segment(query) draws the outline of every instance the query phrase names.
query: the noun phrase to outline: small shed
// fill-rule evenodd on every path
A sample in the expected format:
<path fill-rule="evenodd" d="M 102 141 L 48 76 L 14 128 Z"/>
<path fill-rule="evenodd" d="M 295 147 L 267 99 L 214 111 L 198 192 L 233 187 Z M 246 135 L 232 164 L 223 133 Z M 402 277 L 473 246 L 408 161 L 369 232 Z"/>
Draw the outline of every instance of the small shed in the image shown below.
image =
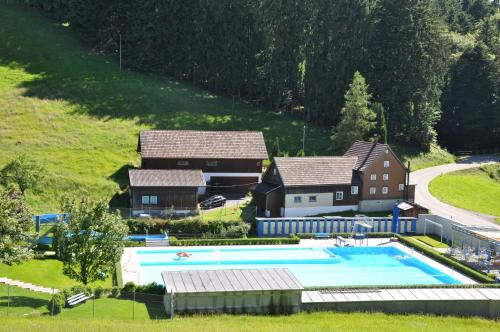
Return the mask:
<path fill-rule="evenodd" d="M 269 313 L 292 313 L 300 311 L 301 296 L 303 287 L 291 272 L 285 268 L 273 268 L 269 269 L 236 269 L 169 271 L 161 272 L 165 284 L 166 290 L 164 297 L 164 304 L 168 316 L 172 317 L 176 313 L 211 313 L 215 312 L 268 314 Z"/>

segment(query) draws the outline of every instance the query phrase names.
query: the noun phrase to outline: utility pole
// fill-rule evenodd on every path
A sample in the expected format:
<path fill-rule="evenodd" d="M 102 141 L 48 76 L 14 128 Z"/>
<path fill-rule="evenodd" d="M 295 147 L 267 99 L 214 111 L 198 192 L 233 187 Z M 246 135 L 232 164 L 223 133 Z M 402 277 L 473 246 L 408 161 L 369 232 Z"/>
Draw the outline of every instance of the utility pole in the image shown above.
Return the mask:
<path fill-rule="evenodd" d="M 302 150 L 304 153 L 305 156 L 305 141 L 306 135 L 305 137 L 306 131 L 306 127 L 304 123 L 303 130 L 303 140 L 302 138 L 303 143 Z"/>
<path fill-rule="evenodd" d="M 119 39 L 119 63 L 120 73 L 122 70 L 122 38 L 121 33 L 118 29 Z"/>

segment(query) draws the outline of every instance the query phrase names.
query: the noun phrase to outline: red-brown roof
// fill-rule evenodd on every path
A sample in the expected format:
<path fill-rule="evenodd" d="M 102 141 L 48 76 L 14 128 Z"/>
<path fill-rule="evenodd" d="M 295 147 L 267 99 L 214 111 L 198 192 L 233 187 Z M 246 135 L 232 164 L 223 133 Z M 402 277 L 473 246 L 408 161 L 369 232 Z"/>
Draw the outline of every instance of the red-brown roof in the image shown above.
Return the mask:
<path fill-rule="evenodd" d="M 389 146 L 390 145 L 379 143 L 360 141 L 355 141 L 352 145 L 344 154 L 344 156 L 354 156 L 358 158 L 355 169 L 362 172 L 370 165 L 375 161 L 381 156 L 387 153 L 392 153 L 392 151 Z M 400 160 L 394 155 L 398 161 Z M 405 166 L 400 162 L 403 167 Z"/>
<path fill-rule="evenodd" d="M 328 185 L 351 184 L 353 173 L 353 167 L 356 165 L 357 157 L 276 157 L 274 160 L 284 186 L 319 186 Z"/>
<path fill-rule="evenodd" d="M 201 170 L 161 170 L 139 169 L 130 169 L 129 174 L 130 186 L 133 187 L 198 187 L 205 186 L 206 184 Z"/>
<path fill-rule="evenodd" d="M 262 132 L 238 131 L 202 131 L 180 130 L 149 130 L 140 132 L 139 141 L 139 150 L 143 158 L 188 158 L 247 159 L 258 159 L 262 160 L 268 158 L 267 151 Z"/>

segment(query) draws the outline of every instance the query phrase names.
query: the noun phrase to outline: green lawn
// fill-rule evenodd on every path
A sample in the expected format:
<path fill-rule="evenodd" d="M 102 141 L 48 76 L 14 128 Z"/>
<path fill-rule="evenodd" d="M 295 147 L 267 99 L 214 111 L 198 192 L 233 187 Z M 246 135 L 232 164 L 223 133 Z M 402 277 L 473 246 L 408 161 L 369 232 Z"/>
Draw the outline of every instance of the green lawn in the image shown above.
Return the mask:
<path fill-rule="evenodd" d="M 48 175 L 47 184 L 39 195 L 28 195 L 29 202 L 36 212 L 57 211 L 61 197 L 73 192 L 111 199 L 126 183 L 126 167 L 131 164 L 137 165 L 140 159 L 136 151 L 138 130 L 149 128 L 166 129 L 249 130 L 262 130 L 269 145 L 279 136 L 281 149 L 293 155 L 301 148 L 303 121 L 262 109 L 254 108 L 238 102 L 233 106 L 232 99 L 217 96 L 187 84 L 156 76 L 125 71 L 120 74 L 116 59 L 95 54 L 76 40 L 74 34 L 61 24 L 56 24 L 33 11 L 16 4 L 0 4 L 0 117 L 9 121 L 0 121 L 0 167 L 18 154 L 26 153 L 40 161 Z M 329 148 L 330 130 L 307 126 L 307 153 L 326 154 Z M 122 202 L 117 195 L 115 201 Z"/>
<path fill-rule="evenodd" d="M 488 173 L 479 169 L 470 169 L 441 175 L 432 181 L 428 187 L 433 196 L 444 202 L 462 208 L 496 216 L 500 216 L 500 182 L 491 178 Z"/>
<path fill-rule="evenodd" d="M 413 148 L 398 146 L 394 147 L 394 151 L 400 157 L 402 162 L 406 165 L 410 161 L 410 167 L 412 171 L 414 171 L 425 168 L 449 163 L 453 163 L 456 161 L 456 157 L 448 152 L 448 151 L 436 145 L 432 145 L 429 151 L 425 152 L 420 151 Z"/>
<path fill-rule="evenodd" d="M 34 259 L 18 265 L 14 265 L 10 266 L 0 263 L 0 276 L 35 284 L 46 287 L 51 287 L 59 289 L 67 288 L 79 284 L 79 283 L 62 274 L 62 262 L 55 259 Z M 109 287 L 111 287 L 111 278 L 109 278 L 105 281 L 97 282 L 93 285 L 97 286 L 99 285 Z"/>
<path fill-rule="evenodd" d="M 449 246 L 445 243 L 440 242 L 439 239 L 435 239 L 434 237 L 421 235 L 419 236 L 413 236 L 411 237 L 434 248 L 449 248 Z"/>
<path fill-rule="evenodd" d="M 52 296 L 49 294 L 31 291 L 17 287 L 0 284 L 0 319 L 2 322 L 6 315 L 13 316 L 37 316 L 49 313 L 46 307 L 48 301 Z M 8 300 L 10 294 L 10 302 Z M 2 327 L 0 323 L 0 331 Z"/>
<path fill-rule="evenodd" d="M 500 328 L 498 322 L 476 318 L 441 317 L 418 315 L 390 315 L 378 313 L 344 313 L 319 312 L 315 313 L 304 313 L 286 316 L 209 315 L 205 316 L 177 317 L 172 320 L 155 321 L 151 322 L 126 320 L 126 321 L 94 319 L 87 318 L 69 319 L 64 313 L 55 318 L 45 317 L 34 318 L 10 317 L 2 317 L 0 331 L 38 331 L 65 332 L 69 330 L 76 331 L 124 331 L 128 332 L 139 331 L 184 331 L 188 332 L 211 331 L 244 331 L 253 332 L 270 331 L 274 332 L 291 331 L 315 332 L 320 331 L 374 331 L 394 332 L 405 331 L 438 331 L 445 332 L 496 331 Z"/>

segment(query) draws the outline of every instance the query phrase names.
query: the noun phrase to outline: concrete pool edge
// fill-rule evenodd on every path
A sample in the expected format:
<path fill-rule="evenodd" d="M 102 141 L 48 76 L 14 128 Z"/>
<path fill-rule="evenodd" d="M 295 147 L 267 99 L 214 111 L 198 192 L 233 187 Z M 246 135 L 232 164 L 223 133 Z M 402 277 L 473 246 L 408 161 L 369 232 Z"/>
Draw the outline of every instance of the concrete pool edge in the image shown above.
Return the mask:
<path fill-rule="evenodd" d="M 139 260 L 137 251 L 151 251 L 175 249 L 181 251 L 200 248 L 196 246 L 180 246 L 178 247 L 129 247 L 125 248 L 121 259 L 122 275 L 123 283 L 132 282 L 140 285 Z M 368 239 L 365 243 L 369 246 L 379 246 L 384 243 L 384 247 L 392 246 L 404 252 L 410 256 L 415 258 L 464 284 L 478 284 L 474 280 L 430 258 L 407 247 L 400 243 L 388 243 L 388 238 L 378 238 L 376 239 Z M 203 249 L 210 250 L 215 250 L 241 248 L 250 248 L 254 247 L 265 248 L 287 248 L 310 247 L 334 247 L 335 240 L 301 240 L 300 244 L 286 245 L 250 245 L 230 246 L 203 246 Z M 361 288 L 364 286 L 358 286 Z"/>

